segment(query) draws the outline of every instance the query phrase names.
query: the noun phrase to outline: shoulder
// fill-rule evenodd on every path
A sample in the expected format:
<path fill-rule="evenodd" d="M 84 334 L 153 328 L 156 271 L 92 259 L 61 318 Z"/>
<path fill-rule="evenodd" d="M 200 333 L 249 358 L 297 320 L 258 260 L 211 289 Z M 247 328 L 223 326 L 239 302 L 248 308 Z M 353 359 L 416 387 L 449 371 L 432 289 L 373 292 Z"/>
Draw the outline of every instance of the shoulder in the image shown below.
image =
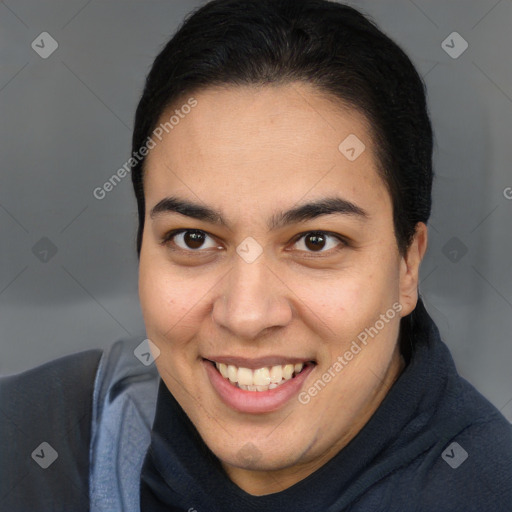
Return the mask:
<path fill-rule="evenodd" d="M 512 505 L 512 426 L 498 410 L 467 381 L 459 377 L 459 391 L 452 403 L 451 412 L 454 418 L 467 418 L 460 430 L 447 436 L 440 424 L 435 430 L 438 437 L 438 442 L 423 459 L 417 470 L 422 476 L 421 494 L 422 510 L 436 509 L 440 511 L 454 511 L 509 510 Z"/>
<path fill-rule="evenodd" d="M 76 506 L 75 498 L 77 494 L 87 494 L 88 450 L 90 435 L 90 421 L 95 374 L 102 354 L 102 350 L 88 350 L 63 357 L 18 374 L 0 378 L 0 458 L 3 462 L 0 469 L 0 497 L 3 506 L 12 511 L 36 509 L 44 503 L 48 488 L 59 491 L 59 507 L 72 505 L 76 511 L 84 509 Z"/>
<path fill-rule="evenodd" d="M 0 508 L 14 512 L 23 512 L 27 510 L 88 512 L 91 501 L 109 510 L 135 510 L 138 505 L 138 483 L 139 473 L 148 444 L 155 409 L 159 378 L 154 361 L 148 357 L 147 341 L 140 337 L 115 341 L 107 350 L 89 350 L 59 358 L 19 374 L 0 377 Z"/>
<path fill-rule="evenodd" d="M 459 498 L 467 502 L 468 510 L 477 509 L 480 503 L 480 508 L 494 504 L 496 510 L 512 508 L 512 425 L 493 404 L 464 379 L 460 376 L 461 384 L 461 407 L 472 420 L 460 433 L 443 448 L 442 456 L 443 468 L 447 483 L 451 483 L 453 488 L 459 490 Z"/>
<path fill-rule="evenodd" d="M 93 398 L 92 429 L 90 452 L 90 497 L 98 510 L 121 510 L 125 512 L 138 511 L 140 470 L 150 441 L 151 428 L 156 408 L 159 380 L 159 375 L 151 355 L 147 340 L 133 339 L 116 342 L 103 355 L 99 365 Z"/>
<path fill-rule="evenodd" d="M 413 421 L 402 431 L 401 438 L 407 440 L 411 445 L 422 439 L 424 443 L 409 460 L 405 461 L 388 482 L 388 497 L 395 506 L 390 510 L 408 510 L 416 512 L 435 510 L 439 512 L 476 512 L 491 510 L 511 510 L 512 502 L 512 426 L 494 405 L 458 373 L 448 348 L 442 341 L 434 324 L 430 321 L 430 331 L 426 331 L 429 323 L 425 322 L 423 330 L 430 343 L 423 351 L 422 370 L 416 382 L 423 390 L 421 394 L 422 400 L 417 405 Z"/>
<path fill-rule="evenodd" d="M 35 431 L 37 438 L 41 436 L 44 423 L 52 425 L 65 423 L 68 428 L 73 428 L 80 419 L 90 408 L 95 374 L 102 354 L 102 350 L 89 350 L 59 358 L 21 373 L 0 378 L 0 406 L 4 415 L 1 421 L 11 425 L 7 433 L 13 435 L 19 435 L 22 431 L 31 439 L 31 431 Z"/>
<path fill-rule="evenodd" d="M 84 384 L 84 378 L 91 381 L 96 371 L 103 351 L 99 349 L 93 349 L 72 354 L 48 362 L 17 374 L 0 377 L 0 395 L 2 399 L 2 405 L 7 408 L 8 404 L 12 406 L 23 405 L 23 401 L 28 403 L 33 402 L 34 394 L 49 393 L 56 393 L 64 398 L 74 393 L 83 393 L 84 387 L 80 385 L 68 387 L 69 384 Z M 24 415 L 29 411 L 24 411 Z"/>

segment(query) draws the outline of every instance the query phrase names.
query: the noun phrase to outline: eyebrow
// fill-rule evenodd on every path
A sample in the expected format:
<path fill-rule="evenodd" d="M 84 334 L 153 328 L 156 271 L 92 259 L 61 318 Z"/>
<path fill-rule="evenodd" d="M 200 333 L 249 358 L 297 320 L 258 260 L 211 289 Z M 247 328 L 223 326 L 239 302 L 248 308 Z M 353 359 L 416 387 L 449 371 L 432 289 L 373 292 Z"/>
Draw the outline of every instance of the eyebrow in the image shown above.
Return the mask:
<path fill-rule="evenodd" d="M 361 220 L 365 220 L 369 218 L 368 212 L 354 203 L 339 197 L 327 197 L 301 205 L 283 212 L 274 215 L 269 219 L 267 226 L 269 230 L 275 230 L 289 225 L 314 219 L 320 216 L 334 214 L 351 216 Z M 157 203 L 152 209 L 150 213 L 150 218 L 154 219 L 156 217 L 168 213 L 176 213 L 206 222 L 223 226 L 228 227 L 228 224 L 220 212 L 212 208 L 205 206 L 186 200 L 175 197 L 166 197 Z"/>

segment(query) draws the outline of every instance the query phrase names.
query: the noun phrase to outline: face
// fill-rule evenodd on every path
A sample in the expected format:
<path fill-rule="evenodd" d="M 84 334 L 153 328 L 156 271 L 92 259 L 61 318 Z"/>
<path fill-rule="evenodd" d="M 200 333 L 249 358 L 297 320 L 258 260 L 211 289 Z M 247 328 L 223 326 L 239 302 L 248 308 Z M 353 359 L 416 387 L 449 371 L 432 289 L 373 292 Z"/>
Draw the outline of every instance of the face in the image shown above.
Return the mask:
<path fill-rule="evenodd" d="M 161 377 L 234 482 L 251 494 L 264 494 L 290 487 L 332 458 L 367 422 L 404 366 L 397 346 L 399 320 L 415 308 L 418 268 L 426 246 L 426 232 L 422 224 L 407 256 L 400 256 L 394 234 L 391 197 L 379 175 L 369 128 L 359 113 L 324 96 L 308 85 L 296 83 L 278 86 L 208 88 L 194 95 L 197 104 L 158 142 L 147 157 L 144 186 L 146 213 L 140 261 L 139 294 L 148 337 L 161 351 L 156 364 Z M 168 120 L 172 112 L 166 112 L 162 120 Z"/>

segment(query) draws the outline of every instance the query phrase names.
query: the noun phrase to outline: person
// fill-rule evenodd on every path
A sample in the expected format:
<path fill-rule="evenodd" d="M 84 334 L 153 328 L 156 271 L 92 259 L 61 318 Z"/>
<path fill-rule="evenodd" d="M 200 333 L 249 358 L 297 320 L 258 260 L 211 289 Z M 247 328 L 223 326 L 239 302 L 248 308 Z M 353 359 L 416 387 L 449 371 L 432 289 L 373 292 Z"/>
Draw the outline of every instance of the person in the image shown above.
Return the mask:
<path fill-rule="evenodd" d="M 118 340 L 108 351 L 84 351 L 2 380 L 0 391 L 2 418 L 1 510 L 190 511 L 203 512 L 264 511 L 512 511 L 512 426 L 458 371 L 419 295 L 418 272 L 427 247 L 432 185 L 432 132 L 422 80 L 407 55 L 368 18 L 351 6 L 325 0 L 213 0 L 191 13 L 155 59 L 136 112 L 132 143 L 132 179 L 138 207 L 139 292 L 147 339 Z"/>

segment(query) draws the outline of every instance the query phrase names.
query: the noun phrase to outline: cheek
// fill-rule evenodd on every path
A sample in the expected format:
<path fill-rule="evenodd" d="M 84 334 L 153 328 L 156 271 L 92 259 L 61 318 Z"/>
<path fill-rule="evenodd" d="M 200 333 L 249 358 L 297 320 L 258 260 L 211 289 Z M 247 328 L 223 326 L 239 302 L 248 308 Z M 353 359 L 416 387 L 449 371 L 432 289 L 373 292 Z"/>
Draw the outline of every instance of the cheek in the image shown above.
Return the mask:
<path fill-rule="evenodd" d="M 139 271 L 139 297 L 146 328 L 153 336 L 164 337 L 180 329 L 185 324 L 184 320 L 189 315 L 193 314 L 193 308 L 200 298 L 197 294 L 200 287 L 190 287 L 154 262 L 150 266 L 141 260 Z"/>
<path fill-rule="evenodd" d="M 327 282 L 318 287 L 315 294 L 309 291 L 309 305 L 315 312 L 331 329 L 331 335 L 338 336 L 337 341 L 341 339 L 345 340 L 356 335 L 367 326 L 371 325 L 397 301 L 399 296 L 399 269 L 391 259 L 386 260 L 382 258 L 367 258 L 365 262 L 351 269 L 347 269 Z"/>

